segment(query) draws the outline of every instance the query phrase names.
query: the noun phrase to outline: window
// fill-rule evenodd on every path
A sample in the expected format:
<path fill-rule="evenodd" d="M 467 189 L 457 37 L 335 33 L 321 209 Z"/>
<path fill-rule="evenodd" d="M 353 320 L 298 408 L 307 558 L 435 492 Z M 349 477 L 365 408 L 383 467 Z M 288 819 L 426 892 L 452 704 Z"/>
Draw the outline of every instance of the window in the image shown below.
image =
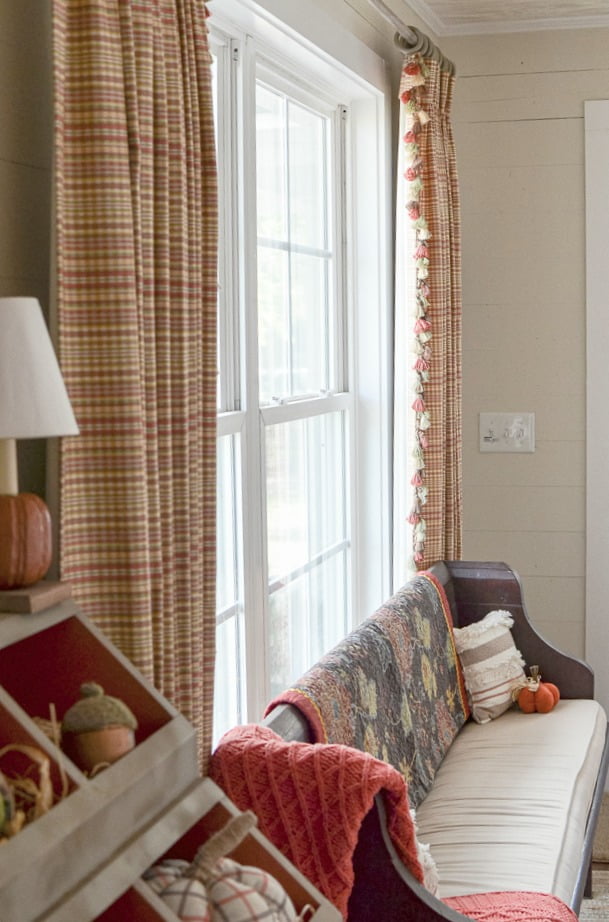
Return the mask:
<path fill-rule="evenodd" d="M 387 498 L 388 416 L 384 398 L 387 372 L 377 351 L 387 325 L 380 273 L 384 254 L 378 182 L 364 178 L 362 157 L 370 155 L 370 138 L 354 153 L 356 139 L 382 122 L 383 96 L 309 50 L 265 19 L 258 23 L 263 42 L 248 18 L 248 35 L 241 31 L 239 18 L 222 20 L 220 13 L 229 3 L 217 1 L 212 12 L 212 43 L 220 201 L 218 445 L 218 513 L 217 643 L 214 738 L 231 725 L 260 718 L 266 701 L 286 687 L 349 630 L 387 592 L 389 515 Z M 368 166 L 376 165 L 382 145 L 377 137 Z M 356 170 L 365 195 L 355 203 Z M 286 42 L 295 45 L 296 57 L 285 58 Z M 370 550 L 369 570 L 364 573 L 361 562 Z"/>

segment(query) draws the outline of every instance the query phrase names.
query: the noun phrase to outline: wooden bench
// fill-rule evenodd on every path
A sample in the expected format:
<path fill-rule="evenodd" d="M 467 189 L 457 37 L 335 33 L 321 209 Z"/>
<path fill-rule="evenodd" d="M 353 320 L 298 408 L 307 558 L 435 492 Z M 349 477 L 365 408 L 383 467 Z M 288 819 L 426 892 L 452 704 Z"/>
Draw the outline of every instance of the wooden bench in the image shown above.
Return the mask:
<path fill-rule="evenodd" d="M 555 648 L 541 637 L 528 619 L 518 576 L 504 563 L 445 561 L 432 566 L 431 572 L 444 588 L 450 606 L 454 627 L 463 627 L 484 617 L 489 611 L 500 609 L 510 612 L 514 620 L 512 631 L 515 643 L 528 664 L 534 663 L 540 666 L 542 676 L 559 687 L 563 699 L 594 698 L 594 676 L 588 665 Z M 354 857 L 355 882 L 349 901 L 349 922 L 369 922 L 373 918 L 427 922 L 442 920 L 461 922 L 465 917 L 434 896 L 414 879 L 399 859 L 387 829 L 385 809 L 382 796 L 377 795 L 374 806 L 365 819 L 361 828 Z M 579 909 L 582 898 L 589 888 L 593 841 L 600 809 L 609 759 L 609 746 L 606 735 L 581 850 L 581 860 L 574 888 L 568 903 L 576 913 Z M 264 719 L 264 725 L 286 740 L 309 742 L 314 740 L 308 721 L 296 707 L 282 703 Z"/>

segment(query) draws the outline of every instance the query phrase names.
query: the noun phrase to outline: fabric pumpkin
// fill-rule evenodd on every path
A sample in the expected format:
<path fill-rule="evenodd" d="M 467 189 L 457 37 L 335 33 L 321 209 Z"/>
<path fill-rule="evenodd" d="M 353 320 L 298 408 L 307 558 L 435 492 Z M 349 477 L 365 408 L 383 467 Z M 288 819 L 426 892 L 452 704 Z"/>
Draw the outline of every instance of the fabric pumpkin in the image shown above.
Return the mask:
<path fill-rule="evenodd" d="M 530 670 L 531 674 L 524 685 L 516 690 L 516 698 L 519 708 L 526 713 L 547 713 L 552 710 L 560 698 L 559 688 L 554 683 L 543 682 L 539 673 L 539 667 L 534 666 Z"/>
<path fill-rule="evenodd" d="M 540 681 L 535 687 L 531 684 L 529 684 L 521 690 L 518 696 L 518 704 L 521 710 L 526 713 L 531 713 L 535 712 L 546 713 L 553 709 L 559 699 L 560 695 L 557 686 L 551 683 Z"/>
<path fill-rule="evenodd" d="M 291 900 L 281 885 L 262 869 L 242 865 L 223 855 L 235 847 L 244 838 L 255 823 L 255 816 L 249 811 L 233 818 L 198 850 L 192 863 L 178 859 L 167 859 L 150 868 L 143 877 L 179 919 L 191 922 L 255 922 L 260 919 L 269 922 L 296 922 L 297 916 Z"/>
<path fill-rule="evenodd" d="M 159 863 L 148 870 L 144 875 L 144 879 L 163 901 L 175 914 L 181 920 L 188 919 L 194 922 L 212 922 L 211 908 L 204 883 L 195 878 L 185 876 L 190 866 L 186 860 L 173 860 L 169 859 Z"/>
<path fill-rule="evenodd" d="M 0 534 L 3 538 L 0 542 L 0 590 L 11 589 L 32 585 L 46 575 L 52 561 L 52 535 L 50 513 L 44 501 L 33 493 L 21 493 L 16 495 L 5 494 L 0 496 Z"/>

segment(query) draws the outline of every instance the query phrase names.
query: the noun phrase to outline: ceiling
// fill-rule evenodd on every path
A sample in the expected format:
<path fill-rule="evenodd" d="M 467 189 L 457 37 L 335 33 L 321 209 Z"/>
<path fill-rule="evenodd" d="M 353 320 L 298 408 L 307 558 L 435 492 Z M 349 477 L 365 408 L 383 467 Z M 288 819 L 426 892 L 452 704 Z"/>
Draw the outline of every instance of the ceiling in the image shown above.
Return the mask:
<path fill-rule="evenodd" d="M 545 29 L 586 28 L 602 26 L 609 26 L 609 5 L 607 0 L 407 0 L 408 4 L 437 35 L 453 35 L 529 31 Z"/>

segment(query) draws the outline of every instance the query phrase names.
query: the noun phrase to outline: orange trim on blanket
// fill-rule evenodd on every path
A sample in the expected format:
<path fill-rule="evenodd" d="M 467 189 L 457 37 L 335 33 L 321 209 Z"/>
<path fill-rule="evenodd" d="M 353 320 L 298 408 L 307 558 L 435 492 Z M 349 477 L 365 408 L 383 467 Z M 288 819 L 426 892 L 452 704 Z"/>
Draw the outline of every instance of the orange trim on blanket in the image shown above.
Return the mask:
<path fill-rule="evenodd" d="M 296 687 L 292 687 L 283 692 L 273 700 L 266 710 L 264 716 L 266 717 L 273 709 L 282 704 L 293 704 L 298 707 L 309 721 L 315 737 L 314 742 L 319 743 L 328 743 L 328 733 L 319 707 L 313 699 L 304 691 Z M 312 715 L 306 705 L 310 706 L 314 712 Z M 302 705 L 306 702 L 305 706 Z"/>

